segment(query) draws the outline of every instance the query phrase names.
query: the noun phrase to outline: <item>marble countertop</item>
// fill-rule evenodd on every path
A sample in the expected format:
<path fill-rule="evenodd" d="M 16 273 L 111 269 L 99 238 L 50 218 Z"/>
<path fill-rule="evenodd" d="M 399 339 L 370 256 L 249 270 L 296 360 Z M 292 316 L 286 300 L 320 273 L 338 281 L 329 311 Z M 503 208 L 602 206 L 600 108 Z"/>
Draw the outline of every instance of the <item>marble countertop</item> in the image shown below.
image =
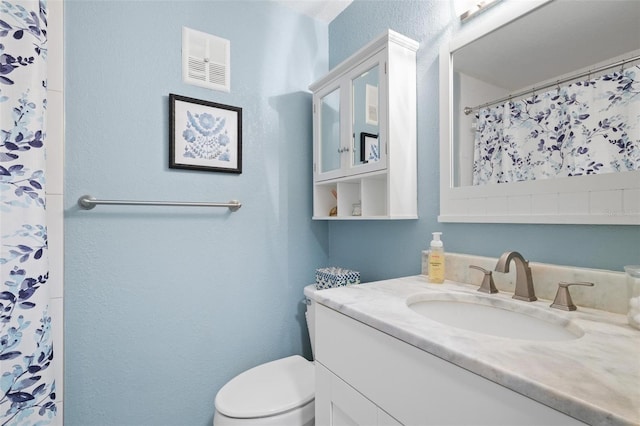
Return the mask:
<path fill-rule="evenodd" d="M 508 292 L 489 295 L 477 292 L 477 286 L 447 281 L 443 284 L 429 284 L 425 276 L 420 275 L 344 287 L 315 291 L 306 288 L 304 293 L 315 301 L 450 362 L 589 424 L 640 425 L 640 331 L 628 326 L 626 316 L 578 306 L 578 311 L 568 312 L 549 308 L 550 301 L 525 302 L 513 300 Z M 515 310 L 525 313 L 538 313 L 534 316 L 553 316 L 567 321 L 570 328 L 578 328 L 585 332 L 580 338 L 564 341 L 534 341 L 496 337 L 451 327 L 427 318 L 408 308 L 406 299 L 419 294 L 443 294 L 451 298 L 485 297 L 498 299 L 502 303 L 511 303 Z"/>

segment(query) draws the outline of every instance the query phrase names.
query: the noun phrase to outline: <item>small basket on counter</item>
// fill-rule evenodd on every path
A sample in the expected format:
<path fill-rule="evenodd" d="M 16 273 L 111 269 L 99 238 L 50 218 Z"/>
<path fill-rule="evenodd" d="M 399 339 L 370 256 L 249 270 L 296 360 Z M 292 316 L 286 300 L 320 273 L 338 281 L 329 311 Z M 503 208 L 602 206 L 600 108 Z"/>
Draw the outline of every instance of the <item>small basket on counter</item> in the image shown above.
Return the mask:
<path fill-rule="evenodd" d="M 317 269 L 315 275 L 316 289 L 325 289 L 356 284 L 360 284 L 360 274 L 359 272 L 337 267 L 330 267 L 326 268 Z"/>

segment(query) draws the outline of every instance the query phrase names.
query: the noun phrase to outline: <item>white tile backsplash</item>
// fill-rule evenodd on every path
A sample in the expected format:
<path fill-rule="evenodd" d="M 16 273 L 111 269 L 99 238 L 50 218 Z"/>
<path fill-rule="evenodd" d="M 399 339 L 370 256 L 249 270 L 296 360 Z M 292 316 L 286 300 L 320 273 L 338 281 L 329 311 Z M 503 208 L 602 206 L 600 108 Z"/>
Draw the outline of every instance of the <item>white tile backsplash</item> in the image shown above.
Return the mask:
<path fill-rule="evenodd" d="M 626 293 L 626 278 L 624 272 L 603 270 L 530 262 L 536 296 L 540 299 L 546 299 L 551 303 L 555 297 L 559 282 L 594 282 L 594 287 L 571 286 L 570 292 L 574 305 L 588 307 L 615 313 L 626 314 L 628 307 L 628 301 Z M 487 257 L 454 253 L 445 253 L 445 279 L 480 286 L 483 277 L 482 272 L 468 268 L 471 264 L 493 271 L 498 259 Z M 502 292 L 513 293 L 515 288 L 515 268 L 511 268 L 509 273 L 492 272 L 496 287 Z M 422 251 L 422 274 L 428 275 L 427 251 Z"/>

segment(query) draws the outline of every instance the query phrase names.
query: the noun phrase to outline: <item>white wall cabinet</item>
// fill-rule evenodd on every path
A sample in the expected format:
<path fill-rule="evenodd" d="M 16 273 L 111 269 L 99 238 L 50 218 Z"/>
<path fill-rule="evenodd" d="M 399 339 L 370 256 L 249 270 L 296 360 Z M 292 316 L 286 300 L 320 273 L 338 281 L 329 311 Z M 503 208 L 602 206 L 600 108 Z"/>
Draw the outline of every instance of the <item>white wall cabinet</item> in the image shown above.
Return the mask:
<path fill-rule="evenodd" d="M 363 425 L 509 425 L 583 425 L 582 422 L 468 371 L 322 305 L 318 304 L 316 308 L 315 336 L 316 370 L 316 426 Z"/>
<path fill-rule="evenodd" d="M 336 67 L 323 78 L 310 86 L 313 93 L 314 129 L 313 169 L 314 179 L 314 219 L 417 219 L 416 96 L 416 54 L 418 43 L 404 36 L 389 30 Z M 337 206 L 337 215 L 330 217 L 330 211 Z M 359 205 L 359 212 L 354 212 L 355 205 Z"/>

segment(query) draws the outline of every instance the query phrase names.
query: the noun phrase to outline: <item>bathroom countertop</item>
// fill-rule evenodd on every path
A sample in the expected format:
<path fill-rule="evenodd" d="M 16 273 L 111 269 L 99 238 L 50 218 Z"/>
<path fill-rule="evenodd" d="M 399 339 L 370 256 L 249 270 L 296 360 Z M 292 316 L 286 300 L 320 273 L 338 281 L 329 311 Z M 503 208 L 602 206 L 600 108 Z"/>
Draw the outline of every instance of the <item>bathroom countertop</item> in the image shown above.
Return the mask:
<path fill-rule="evenodd" d="M 578 311 L 568 312 L 549 308 L 550 301 L 521 302 L 511 299 L 511 294 L 503 293 L 488 295 L 476 292 L 477 286 L 447 281 L 443 284 L 429 284 L 425 276 L 419 275 L 364 284 L 314 291 L 305 291 L 307 296 L 322 304 L 434 355 L 589 424 L 640 425 L 640 331 L 628 326 L 626 316 L 578 306 Z M 565 341 L 534 341 L 495 337 L 448 326 L 424 317 L 408 308 L 406 299 L 414 294 L 446 292 L 451 297 L 473 295 L 512 301 L 517 310 L 525 312 L 530 309 L 550 311 L 552 315 L 565 318 L 584 331 L 583 337 Z"/>

